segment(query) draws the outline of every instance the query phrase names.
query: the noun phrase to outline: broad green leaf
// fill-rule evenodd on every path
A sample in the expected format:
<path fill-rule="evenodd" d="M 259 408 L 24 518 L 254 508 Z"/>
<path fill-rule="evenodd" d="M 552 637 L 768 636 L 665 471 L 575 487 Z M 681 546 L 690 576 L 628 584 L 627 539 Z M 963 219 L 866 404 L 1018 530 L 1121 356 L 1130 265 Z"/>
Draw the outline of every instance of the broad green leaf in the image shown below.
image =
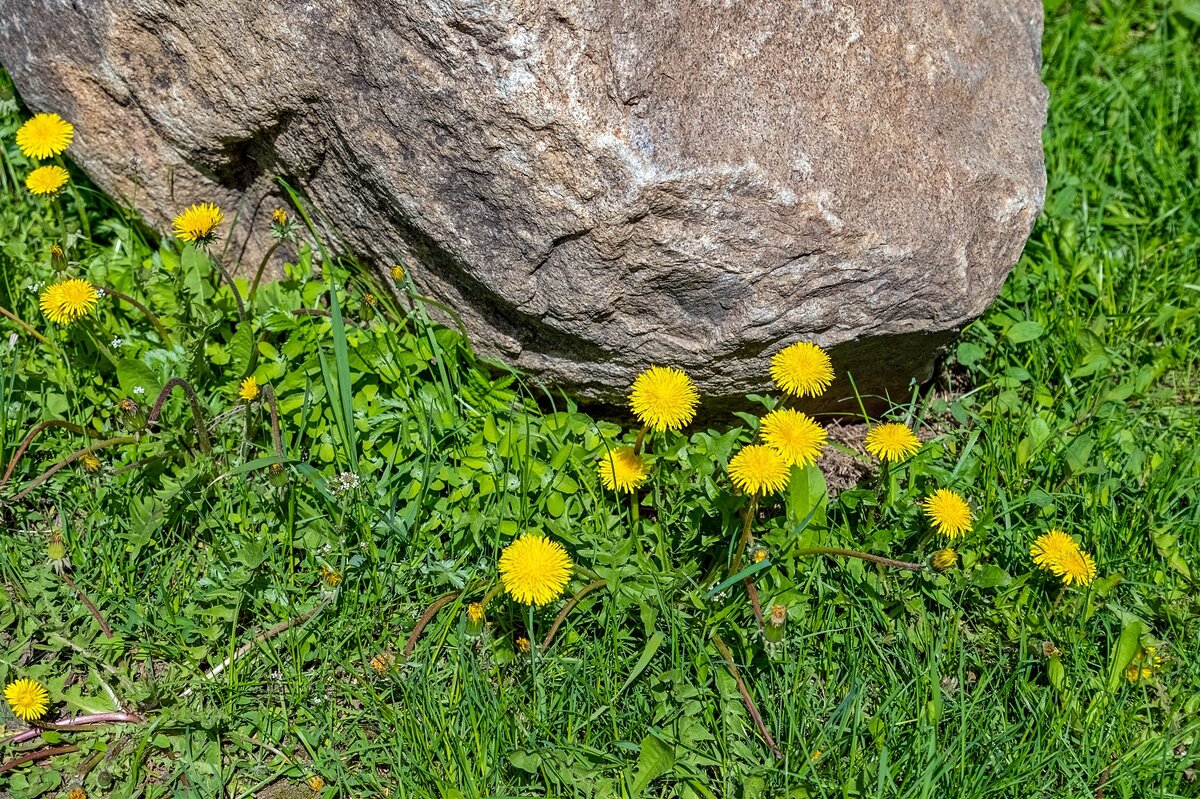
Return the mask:
<path fill-rule="evenodd" d="M 645 791 L 654 780 L 668 773 L 674 767 L 675 761 L 674 750 L 655 735 L 649 734 L 641 740 L 637 771 L 631 791 L 636 795 Z"/>

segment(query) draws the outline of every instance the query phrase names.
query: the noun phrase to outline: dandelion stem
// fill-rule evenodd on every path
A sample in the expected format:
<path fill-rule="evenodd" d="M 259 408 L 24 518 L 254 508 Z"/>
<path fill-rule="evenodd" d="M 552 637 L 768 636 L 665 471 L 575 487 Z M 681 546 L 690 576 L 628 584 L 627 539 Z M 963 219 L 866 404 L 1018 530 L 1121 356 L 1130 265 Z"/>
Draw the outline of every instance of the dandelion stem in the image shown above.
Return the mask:
<path fill-rule="evenodd" d="M 73 753 L 78 751 L 80 747 L 73 745 L 62 745 L 64 746 L 53 747 L 27 753 L 18 757 L 12 759 L 0 765 L 0 774 L 8 771 L 27 762 L 39 760 L 63 754 Z"/>
<path fill-rule="evenodd" d="M 263 257 L 258 267 L 254 278 L 248 293 L 247 304 L 253 307 L 254 299 L 267 263 L 272 256 L 282 243 L 278 241 L 271 246 Z"/>
<path fill-rule="evenodd" d="M 839 556 L 856 558 L 889 567 L 912 571 L 920 571 L 925 568 L 924 564 L 900 561 L 859 551 L 842 548 L 826 547 L 809 547 L 795 550 L 791 553 L 796 556 L 821 555 Z"/>
<path fill-rule="evenodd" d="M 648 424 L 643 424 L 637 436 L 633 450 L 634 457 L 640 454 L 648 428 Z"/>
<path fill-rule="evenodd" d="M 169 348 L 171 345 L 170 335 L 159 319 L 145 305 L 120 291 L 107 286 L 102 287 L 105 293 L 125 302 L 139 310 L 151 323 L 162 341 L 163 346 Z"/>
<path fill-rule="evenodd" d="M 0 314 L 6 317 L 18 325 L 36 339 L 50 348 L 55 352 L 61 354 L 59 348 L 43 335 L 27 323 L 5 308 L 0 307 Z"/>
<path fill-rule="evenodd" d="M 68 586 L 75 591 L 81 600 L 98 623 L 106 637 L 110 639 L 113 638 L 113 633 L 111 628 L 106 621 L 97 608 L 82 590 L 77 587 L 64 570 L 59 575 Z"/>
<path fill-rule="evenodd" d="M 731 651 L 719 634 L 713 634 L 713 641 L 731 674 L 734 678 L 745 705 L 761 735 L 777 759 L 782 759 L 783 755 L 767 728 L 734 662 Z"/>
<path fill-rule="evenodd" d="M 277 401 L 273 389 L 268 383 L 262 387 L 263 401 L 268 407 L 271 420 L 271 425 L 272 439 L 275 455 L 282 460 L 283 452 L 281 438 L 281 431 L 279 422 Z"/>
<path fill-rule="evenodd" d="M 606 579 L 596 579 L 581 589 L 562 609 L 557 616 L 542 642 L 541 648 L 544 652 L 549 646 L 566 617 L 580 602 L 584 596 L 606 585 Z"/>
<path fill-rule="evenodd" d="M 236 286 L 232 277 L 224 266 L 219 256 L 206 252 L 211 262 L 228 284 L 237 304 L 239 320 L 244 320 L 246 316 L 246 311 L 244 302 Z"/>
<path fill-rule="evenodd" d="M 109 446 L 122 445 L 136 441 L 135 436 L 123 436 L 103 440 L 75 452 L 56 463 L 36 478 L 16 495 L 4 502 L 8 504 L 14 504 L 22 500 L 34 490 L 60 470 L 81 457 Z"/>
<path fill-rule="evenodd" d="M 455 599 L 462 592 L 453 591 L 434 601 L 426 610 L 418 620 L 406 643 L 403 653 L 404 658 L 410 656 L 420 635 L 425 627 L 442 607 Z"/>
<path fill-rule="evenodd" d="M 189 402 L 193 415 L 199 446 L 204 454 L 211 454 L 211 445 L 206 425 L 197 395 L 188 382 L 182 378 L 176 377 L 169 379 L 159 394 L 149 416 L 147 418 L 147 424 L 153 424 L 157 419 L 167 398 L 175 387 L 179 387 L 185 394 Z"/>
<path fill-rule="evenodd" d="M 756 510 L 758 495 L 752 494 L 749 502 L 744 511 L 744 520 L 743 529 L 735 551 L 733 562 L 728 575 L 732 575 L 741 570 L 744 553 L 752 538 L 751 528 Z"/>
<path fill-rule="evenodd" d="M 44 723 L 28 730 L 23 731 L 1 742 L 8 744 L 15 744 L 38 738 L 45 729 L 59 731 L 66 731 L 80 729 L 89 729 L 96 725 L 115 723 L 126 723 L 137 724 L 144 723 L 145 719 L 136 713 L 118 712 L 105 712 L 64 718 L 52 723 Z"/>
<path fill-rule="evenodd" d="M 10 479 L 16 465 L 21 459 L 28 448 L 39 434 L 50 427 L 60 427 L 81 435 L 87 435 L 83 427 L 63 420 L 53 419 L 41 422 L 34 426 L 21 442 L 0 481 L 0 487 L 6 485 Z"/>

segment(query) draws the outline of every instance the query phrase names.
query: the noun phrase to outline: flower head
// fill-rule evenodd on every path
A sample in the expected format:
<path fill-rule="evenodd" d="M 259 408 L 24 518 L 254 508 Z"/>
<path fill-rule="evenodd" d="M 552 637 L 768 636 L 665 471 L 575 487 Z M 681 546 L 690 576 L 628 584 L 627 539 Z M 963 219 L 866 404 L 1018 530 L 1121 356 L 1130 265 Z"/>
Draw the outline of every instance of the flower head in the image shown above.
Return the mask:
<path fill-rule="evenodd" d="M 313 775 L 307 781 L 311 791 L 315 792 L 319 792 L 323 790 L 325 786 L 325 782 L 320 775 Z"/>
<path fill-rule="evenodd" d="M 809 396 L 816 397 L 823 393 L 833 381 L 834 374 L 830 357 L 822 348 L 809 342 L 798 342 L 787 347 L 772 357 L 771 375 L 776 384 L 786 393 L 799 397 Z"/>
<path fill-rule="evenodd" d="M 237 395 L 242 399 L 248 402 L 252 401 L 258 397 L 259 389 L 255 376 L 248 376 L 241 384 Z"/>
<path fill-rule="evenodd" d="M 972 528 L 973 514 L 965 499 L 956 492 L 946 489 L 938 489 L 921 503 L 925 514 L 929 517 L 938 533 L 950 539 L 964 537 Z"/>
<path fill-rule="evenodd" d="M 201 246 L 209 243 L 214 239 L 217 226 L 223 221 L 223 214 L 217 205 L 210 203 L 202 203 L 187 207 L 182 213 L 175 217 L 173 223 L 177 237 L 186 242 L 192 242 Z"/>
<path fill-rule="evenodd" d="M 276 208 L 272 213 L 272 219 L 274 224 L 280 227 L 286 226 L 288 222 L 288 216 L 286 210 L 282 208 Z"/>
<path fill-rule="evenodd" d="M 378 298 L 372 293 L 368 292 L 363 295 L 363 299 L 366 305 L 373 307 L 377 307 L 378 303 Z"/>
<path fill-rule="evenodd" d="M 405 269 L 400 265 L 393 265 L 390 270 L 390 274 L 393 279 L 398 281 L 404 279 L 405 275 Z"/>
<path fill-rule="evenodd" d="M 761 495 L 778 492 L 786 486 L 790 476 L 790 467 L 781 455 L 770 447 L 759 445 L 747 445 L 731 458 L 728 469 L 731 480 L 738 489 L 748 494 Z"/>
<path fill-rule="evenodd" d="M 1087 585 L 1094 581 L 1096 574 L 1096 567 L 1093 558 L 1081 549 L 1072 537 L 1061 531 L 1053 528 L 1048 532 L 1039 536 L 1031 546 L 1030 554 L 1035 564 L 1040 568 L 1061 578 L 1065 585 Z"/>
<path fill-rule="evenodd" d="M 87 795 L 82 787 L 76 787 L 68 792 L 67 799 L 87 799 Z"/>
<path fill-rule="evenodd" d="M 377 674 L 382 675 L 391 669 L 395 662 L 395 655 L 387 651 L 374 655 L 370 662 L 371 667 Z"/>
<path fill-rule="evenodd" d="M 948 570 L 957 564 L 957 554 L 954 548 L 945 548 L 935 552 L 932 559 L 932 564 L 935 570 L 940 572 Z"/>
<path fill-rule="evenodd" d="M 72 142 L 74 130 L 73 126 L 54 113 L 42 113 L 34 116 L 23 124 L 17 131 L 16 140 L 19 149 L 28 158 L 44 159 L 63 153 Z"/>
<path fill-rule="evenodd" d="M 484 616 L 484 608 L 482 604 L 477 602 L 473 602 L 468 605 L 467 612 L 467 616 L 470 621 L 474 623 L 478 623 L 481 622 Z"/>
<path fill-rule="evenodd" d="M 760 434 L 765 444 L 780 453 L 788 464 L 804 467 L 813 463 L 820 457 L 827 438 L 827 432 L 810 417 L 802 412 L 789 409 L 771 411 L 761 419 Z"/>
<path fill-rule="evenodd" d="M 657 431 L 682 428 L 694 418 L 699 395 L 692 381 L 683 371 L 670 367 L 655 366 L 639 374 L 632 386 L 630 394 L 631 407 L 639 421 Z"/>
<path fill-rule="evenodd" d="M 339 572 L 327 564 L 323 564 L 321 570 L 321 578 L 324 583 L 330 587 L 337 587 L 343 582 L 343 575 Z"/>
<path fill-rule="evenodd" d="M 920 441 L 906 425 L 898 423 L 885 423 L 874 427 L 867 433 L 864 444 L 867 451 L 876 457 L 886 461 L 901 461 L 916 453 L 921 447 Z"/>
<path fill-rule="evenodd" d="M 101 467 L 101 463 L 98 457 L 94 454 L 90 452 L 84 454 L 80 459 L 81 465 L 86 472 L 93 474 L 99 471 Z"/>
<path fill-rule="evenodd" d="M 516 646 L 519 652 L 523 654 L 526 654 L 530 652 L 530 642 L 528 637 L 522 635 L 517 637 L 515 641 Z"/>
<path fill-rule="evenodd" d="M 598 470 L 602 482 L 607 489 L 631 493 L 646 480 L 648 473 L 645 461 L 628 446 L 608 451 L 602 455 Z"/>
<path fill-rule="evenodd" d="M 51 195 L 56 193 L 69 181 L 69 173 L 63 167 L 56 165 L 46 165 L 33 170 L 26 178 L 26 185 L 29 191 L 36 195 Z"/>
<path fill-rule="evenodd" d="M 43 685 L 32 679 L 24 678 L 9 684 L 6 688 L 4 694 L 7 701 L 15 715 L 27 722 L 41 718 L 49 708 L 49 699 L 47 690 Z"/>
<path fill-rule="evenodd" d="M 538 535 L 526 534 L 515 540 L 504 549 L 499 561 L 500 574 L 505 590 L 518 602 L 528 605 L 543 606 L 559 596 L 569 582 L 572 564 L 566 550 L 558 543 Z"/>
<path fill-rule="evenodd" d="M 90 312 L 98 303 L 98 294 L 96 288 L 86 280 L 78 279 L 68 279 L 54 284 L 45 289 L 40 296 L 40 307 L 44 314 L 54 323 L 66 325 Z"/>

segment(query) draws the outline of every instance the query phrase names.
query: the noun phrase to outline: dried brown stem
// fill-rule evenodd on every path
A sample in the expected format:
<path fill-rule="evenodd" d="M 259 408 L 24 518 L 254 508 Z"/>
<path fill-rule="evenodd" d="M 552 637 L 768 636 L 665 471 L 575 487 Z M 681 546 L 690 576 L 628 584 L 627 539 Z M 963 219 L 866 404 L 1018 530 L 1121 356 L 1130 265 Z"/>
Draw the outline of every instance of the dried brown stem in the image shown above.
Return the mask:
<path fill-rule="evenodd" d="M 20 501 L 30 494 L 33 490 L 45 482 L 56 473 L 81 457 L 109 446 L 131 443 L 137 440 L 132 436 L 122 436 L 103 440 L 75 452 L 51 466 L 17 494 L 7 500 L 3 500 L 7 504 L 14 504 Z"/>
<path fill-rule="evenodd" d="M 449 603 L 459 596 L 460 591 L 455 591 L 447 594 L 434 601 L 426 610 L 418 620 L 404 647 L 403 655 L 406 659 L 412 652 L 420 635 L 425 627 L 442 607 Z"/>
<path fill-rule="evenodd" d="M 783 755 L 767 728 L 738 670 L 728 647 L 719 634 L 713 634 L 713 640 L 730 672 L 734 678 L 745 705 L 761 735 L 777 759 L 782 759 Z"/>
<path fill-rule="evenodd" d="M 764 628 L 764 619 L 761 605 L 755 583 L 751 577 L 749 576 L 743 578 L 744 585 L 751 602 L 754 613 L 760 630 Z"/>
<path fill-rule="evenodd" d="M 114 723 L 122 723 L 139 724 L 144 723 L 145 719 L 136 713 L 114 712 L 105 712 L 61 719 L 53 723 L 45 723 L 19 733 L 8 739 L 3 743 L 15 744 L 35 739 L 40 736 L 43 730 L 68 731 L 92 729 L 102 725 Z"/>
<path fill-rule="evenodd" d="M 211 454 L 211 445 L 206 424 L 198 398 L 194 390 L 187 381 L 182 378 L 176 377 L 169 379 L 160 392 L 147 419 L 147 424 L 151 424 L 156 421 L 166 400 L 174 388 L 178 387 L 183 391 L 189 402 L 192 412 L 199 445 L 204 454 Z"/>
<path fill-rule="evenodd" d="M 232 655 L 204 674 L 205 679 L 211 679 L 218 675 L 235 662 L 246 655 L 253 647 L 278 635 L 293 627 L 308 621 L 327 606 L 332 598 L 328 598 L 311 610 L 278 624 L 245 643 Z M 184 693 L 185 697 L 190 693 L 190 689 Z"/>
<path fill-rule="evenodd" d="M 541 647 L 542 653 L 546 651 L 569 612 L 577 606 L 584 596 L 606 585 L 606 581 L 602 579 L 596 579 L 582 588 L 562 609 L 556 617 L 551 627 L 544 638 Z"/>
<path fill-rule="evenodd" d="M 65 746 L 52 747 L 27 753 L 6 762 L 0 765 L 0 773 L 4 773 L 25 763 L 74 752 L 78 751 L 80 747 L 73 745 L 63 745 Z"/>
<path fill-rule="evenodd" d="M 82 435 L 86 435 L 84 427 L 63 420 L 54 419 L 41 422 L 34 426 L 22 441 L 9 463 L 2 478 L 0 478 L 0 487 L 6 485 L 10 479 L 15 467 L 35 438 L 46 429 L 53 427 L 60 427 Z"/>
<path fill-rule="evenodd" d="M 8 318 L 19 326 L 36 339 L 49 347 L 57 353 L 61 352 L 57 346 L 27 323 L 5 308 L 0 307 L 0 314 Z"/>
<path fill-rule="evenodd" d="M 919 571 L 925 568 L 923 564 L 900 561 L 854 550 L 829 547 L 811 547 L 794 550 L 793 554 L 797 556 L 818 555 L 826 555 L 852 557 L 890 567 L 912 571 Z"/>
<path fill-rule="evenodd" d="M 60 575 L 64 582 L 77 593 L 80 599 L 85 605 L 98 623 L 107 638 L 111 639 L 113 635 L 111 628 L 96 607 L 82 590 L 78 588 L 68 575 L 64 569 Z"/>
<path fill-rule="evenodd" d="M 262 391 L 263 397 L 263 401 L 268 407 L 270 415 L 273 446 L 276 456 L 282 460 L 283 454 L 281 439 L 281 431 L 279 422 L 277 401 L 272 387 L 268 384 L 263 386 Z"/>

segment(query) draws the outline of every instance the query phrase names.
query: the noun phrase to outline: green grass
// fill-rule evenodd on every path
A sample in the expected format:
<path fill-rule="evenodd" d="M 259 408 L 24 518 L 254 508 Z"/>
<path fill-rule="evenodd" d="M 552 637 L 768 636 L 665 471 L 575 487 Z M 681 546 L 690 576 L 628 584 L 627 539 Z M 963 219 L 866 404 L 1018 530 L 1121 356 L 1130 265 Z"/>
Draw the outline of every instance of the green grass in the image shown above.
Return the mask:
<path fill-rule="evenodd" d="M 55 279 L 48 251 L 62 230 L 50 205 L 28 199 L 19 181 L 29 168 L 12 144 L 17 115 L 1 119 L 0 303 L 50 339 L 50 346 L 0 319 L 0 461 L 7 466 L 26 431 L 42 419 L 66 419 L 87 431 L 46 430 L 16 467 L 0 508 L 0 681 L 32 676 L 49 686 L 55 715 L 127 709 L 146 722 L 46 735 L 41 744 L 0 744 L 0 764 L 32 748 L 71 742 L 81 750 L 0 773 L 0 796 L 59 795 L 81 781 L 91 796 L 196 796 L 313 795 L 303 781 L 319 773 L 327 796 L 934 797 L 1196 797 L 1200 723 L 1200 608 L 1193 581 L 1200 535 L 1200 413 L 1200 81 L 1200 13 L 1194 3 L 1050 3 L 1043 51 L 1050 94 L 1047 209 L 997 303 L 963 337 L 946 368 L 965 393 L 927 392 L 891 414 L 918 427 L 927 444 L 913 460 L 828 500 L 818 474 L 802 472 L 779 502 L 764 502 L 754 528 L 772 563 L 754 576 L 762 600 L 789 608 L 784 641 L 765 645 L 739 582 L 710 598 L 740 531 L 741 498 L 724 475 L 729 456 L 752 436 L 753 417 L 731 418 L 726 428 L 652 437 L 655 466 L 635 523 L 628 502 L 601 490 L 594 461 L 607 447 L 634 439 L 626 420 L 598 420 L 477 355 L 406 283 L 396 304 L 351 261 L 302 246 L 283 280 L 261 288 L 240 324 L 233 295 L 202 253 L 153 236 L 81 181 L 85 205 L 62 201 L 69 232 L 89 221 L 92 239 L 70 238 L 70 271 L 139 298 L 167 323 L 177 346 L 165 347 L 143 314 L 108 298 L 96 314 L 64 330 L 42 318 L 31 286 Z M 470 636 L 463 609 L 493 586 L 500 549 L 525 529 L 561 540 L 584 569 L 568 591 L 605 579 L 568 617 L 552 646 L 532 659 L 516 651 L 516 637 L 542 638 L 562 602 L 531 616 L 501 596 L 488 607 L 488 633 Z M 916 502 L 942 485 L 964 492 L 977 510 L 975 532 L 957 547 L 961 565 L 943 574 L 888 571 L 859 561 L 796 557 L 797 548 L 832 544 L 920 562 L 937 549 Z M 163 425 L 106 451 L 98 475 L 70 466 L 16 502 L 13 497 L 60 457 L 129 427 L 115 403 L 124 396 L 149 405 L 157 387 L 179 375 L 195 386 L 213 431 L 214 455 L 201 455 L 183 398 L 167 400 Z M 1097 559 L 1099 580 L 1065 591 L 1029 563 L 1029 543 L 1052 525 L 1074 534 Z M 236 386 L 251 373 L 279 395 L 283 458 L 274 455 L 266 409 L 238 404 Z M 51 530 L 61 531 L 74 569 L 69 574 L 115 629 L 110 640 L 45 557 Z M 761 739 L 714 642 L 724 639 L 784 757 L 778 761 Z M 256 645 L 210 680 L 203 675 L 267 629 L 312 610 L 313 618 Z M 1150 644 L 1167 658 L 1151 679 L 1129 683 L 1124 668 Z M 452 591 L 463 591 L 435 616 L 406 659 L 401 650 L 426 606 Z M 362 485 L 340 497 L 330 479 L 354 468 Z M 281 487 L 265 471 L 276 460 L 286 464 Z M 381 675 L 371 665 L 378 655 L 396 659 Z M 335 589 L 321 579 L 329 569 L 344 577 Z M 324 306 L 330 317 L 291 313 Z"/>

